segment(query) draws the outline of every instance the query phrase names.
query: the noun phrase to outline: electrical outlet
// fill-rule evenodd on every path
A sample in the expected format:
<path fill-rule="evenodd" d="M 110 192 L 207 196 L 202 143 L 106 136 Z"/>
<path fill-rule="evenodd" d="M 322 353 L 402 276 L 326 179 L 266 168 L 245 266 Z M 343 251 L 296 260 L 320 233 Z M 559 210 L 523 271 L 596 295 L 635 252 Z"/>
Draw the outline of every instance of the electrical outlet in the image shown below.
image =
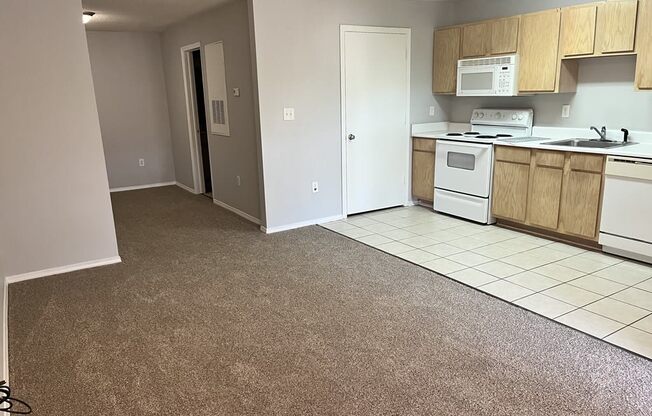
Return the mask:
<path fill-rule="evenodd" d="M 295 109 L 293 108 L 284 108 L 284 121 L 291 121 L 295 120 Z"/>
<path fill-rule="evenodd" d="M 315 182 L 312 182 L 312 192 L 314 193 L 318 193 L 319 191 L 319 183 L 317 181 L 313 181 Z"/>
<path fill-rule="evenodd" d="M 434 106 L 430 106 L 429 109 L 429 116 L 435 116 L 435 108 Z"/>
<path fill-rule="evenodd" d="M 570 105 L 563 105 L 562 108 L 562 112 L 561 117 L 564 118 L 569 118 L 570 116 Z"/>
<path fill-rule="evenodd" d="M 140 167 L 144 167 L 145 165 L 145 159 L 141 158 L 140 160 L 139 158 L 139 165 Z"/>
<path fill-rule="evenodd" d="M 241 186 L 241 178 L 240 176 L 236 176 L 236 182 L 238 187 Z"/>

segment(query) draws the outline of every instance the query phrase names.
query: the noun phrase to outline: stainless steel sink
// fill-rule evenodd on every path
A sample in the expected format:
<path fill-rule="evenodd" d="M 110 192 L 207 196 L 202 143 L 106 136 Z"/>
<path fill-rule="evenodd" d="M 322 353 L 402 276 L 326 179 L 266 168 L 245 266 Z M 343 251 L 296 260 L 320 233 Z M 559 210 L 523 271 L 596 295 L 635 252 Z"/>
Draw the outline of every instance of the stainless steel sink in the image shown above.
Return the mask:
<path fill-rule="evenodd" d="M 627 143 L 620 141 L 616 141 L 595 139 L 591 139 L 575 138 L 576 139 L 563 140 L 551 142 L 541 143 L 545 145 L 564 146 L 572 147 L 595 148 L 609 148 L 626 146 L 632 143 Z"/>

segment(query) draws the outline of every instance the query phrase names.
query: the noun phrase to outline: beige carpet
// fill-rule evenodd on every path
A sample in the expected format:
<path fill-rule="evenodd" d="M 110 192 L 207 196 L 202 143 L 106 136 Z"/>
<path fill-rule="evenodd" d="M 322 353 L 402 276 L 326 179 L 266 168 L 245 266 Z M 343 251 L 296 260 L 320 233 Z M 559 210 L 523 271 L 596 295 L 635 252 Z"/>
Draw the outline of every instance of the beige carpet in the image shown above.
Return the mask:
<path fill-rule="evenodd" d="M 639 357 L 319 227 L 265 236 L 253 225 L 221 209 L 202 196 L 193 196 L 175 187 L 114 194 L 113 199 L 123 264 L 10 285 L 10 376 L 15 395 L 32 403 L 36 415 L 471 415 L 650 415 L 652 407 L 652 362 Z"/>

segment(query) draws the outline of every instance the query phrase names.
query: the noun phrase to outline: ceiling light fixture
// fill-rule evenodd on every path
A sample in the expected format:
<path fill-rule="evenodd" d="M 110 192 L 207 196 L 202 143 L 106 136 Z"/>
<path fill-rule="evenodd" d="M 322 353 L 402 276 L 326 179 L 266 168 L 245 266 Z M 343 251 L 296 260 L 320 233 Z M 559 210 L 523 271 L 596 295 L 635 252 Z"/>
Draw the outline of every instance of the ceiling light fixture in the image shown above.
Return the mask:
<path fill-rule="evenodd" d="M 92 19 L 95 14 L 96 13 L 92 12 L 88 11 L 89 12 L 83 12 L 82 19 L 83 24 L 87 24 Z"/>

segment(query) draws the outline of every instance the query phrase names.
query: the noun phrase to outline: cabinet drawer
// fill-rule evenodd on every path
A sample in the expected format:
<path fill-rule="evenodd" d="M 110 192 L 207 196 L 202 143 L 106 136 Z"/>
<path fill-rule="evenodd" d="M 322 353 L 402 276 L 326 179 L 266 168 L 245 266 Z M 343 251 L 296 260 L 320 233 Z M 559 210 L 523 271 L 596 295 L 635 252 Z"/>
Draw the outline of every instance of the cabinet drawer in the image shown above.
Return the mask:
<path fill-rule="evenodd" d="M 604 163 L 604 156 L 598 155 L 575 154 L 571 154 L 570 159 L 570 169 L 576 171 L 582 171 L 600 173 L 603 171 Z"/>
<path fill-rule="evenodd" d="M 541 166 L 559 168 L 563 168 L 565 159 L 565 153 L 561 152 L 553 151 L 546 151 L 536 150 L 535 153 L 535 160 L 537 166 Z"/>
<path fill-rule="evenodd" d="M 413 141 L 413 150 L 430 152 L 434 153 L 435 152 L 436 140 L 430 139 L 426 139 L 414 138 Z"/>
<path fill-rule="evenodd" d="M 528 149 L 519 148 L 503 146 L 497 146 L 495 152 L 495 159 L 499 161 L 513 162 L 515 163 L 530 164 L 531 151 Z"/>

